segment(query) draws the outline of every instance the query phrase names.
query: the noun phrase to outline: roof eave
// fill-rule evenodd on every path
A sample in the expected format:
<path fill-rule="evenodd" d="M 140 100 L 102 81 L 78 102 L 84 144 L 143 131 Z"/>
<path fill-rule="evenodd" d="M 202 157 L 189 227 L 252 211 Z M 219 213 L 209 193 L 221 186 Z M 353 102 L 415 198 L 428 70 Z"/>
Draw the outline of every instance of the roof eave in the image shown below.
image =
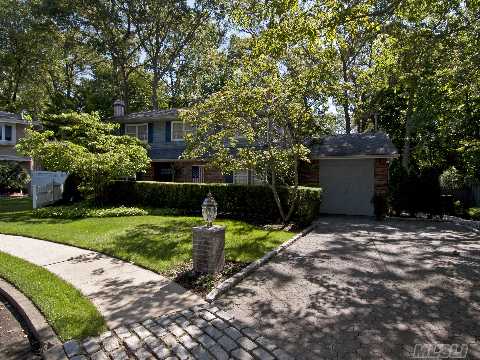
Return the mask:
<path fill-rule="evenodd" d="M 313 160 L 320 160 L 337 159 L 335 160 L 344 159 L 371 159 L 380 158 L 389 159 L 398 158 L 400 154 L 375 154 L 373 155 L 314 155 L 310 157 Z"/>

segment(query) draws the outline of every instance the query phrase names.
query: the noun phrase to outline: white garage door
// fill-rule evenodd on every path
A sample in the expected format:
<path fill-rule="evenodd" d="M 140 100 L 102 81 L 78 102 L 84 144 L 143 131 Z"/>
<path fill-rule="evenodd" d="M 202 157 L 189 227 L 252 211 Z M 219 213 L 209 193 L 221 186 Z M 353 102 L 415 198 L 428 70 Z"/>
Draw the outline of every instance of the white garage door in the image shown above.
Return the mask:
<path fill-rule="evenodd" d="M 373 206 L 371 202 L 374 192 L 374 159 L 345 160 L 320 160 L 319 167 L 319 179 L 320 185 L 323 189 L 323 198 L 321 206 L 321 212 L 331 214 L 362 215 L 373 215 Z"/>

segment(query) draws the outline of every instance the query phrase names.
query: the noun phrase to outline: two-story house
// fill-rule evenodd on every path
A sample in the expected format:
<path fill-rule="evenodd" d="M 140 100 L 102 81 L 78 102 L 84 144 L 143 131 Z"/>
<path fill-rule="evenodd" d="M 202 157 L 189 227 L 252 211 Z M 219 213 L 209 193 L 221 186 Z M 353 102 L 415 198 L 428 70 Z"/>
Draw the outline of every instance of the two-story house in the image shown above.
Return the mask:
<path fill-rule="evenodd" d="M 26 127 L 30 124 L 20 115 L 8 112 L 0 111 L 0 162 L 5 161 L 19 162 L 26 170 L 31 171 L 33 168 L 33 163 L 31 158 L 25 157 L 17 152 L 15 146 L 18 140 L 24 136 Z"/>
<path fill-rule="evenodd" d="M 323 213 L 357 215 L 373 215 L 374 210 L 372 200 L 374 194 L 385 194 L 388 190 L 388 171 L 389 161 L 398 156 L 397 150 L 386 134 L 379 132 L 328 136 L 310 143 L 310 163 L 300 164 L 300 183 L 309 186 L 320 186 L 324 190 L 321 208 Z M 122 134 L 134 136 L 149 144 L 149 155 L 152 161 L 150 170 L 141 179 L 168 182 L 231 183 L 240 184 L 255 184 L 261 182 L 252 171 L 247 170 L 230 175 L 222 175 L 221 171 L 206 167 L 204 162 L 197 160 L 180 158 L 185 148 L 184 135 L 186 131 L 190 131 L 178 117 L 177 109 L 149 111 L 125 114 L 123 102 L 117 100 L 114 104 L 114 121 L 120 123 Z"/>
<path fill-rule="evenodd" d="M 125 114 L 125 108 L 122 101 L 116 101 L 114 104 L 114 114 L 113 121 L 120 123 L 120 133 L 127 135 L 134 136 L 149 144 L 149 156 L 151 160 L 151 166 L 148 172 L 140 177 L 144 180 L 150 180 L 166 182 L 197 182 L 201 183 L 206 182 L 214 183 L 223 182 L 233 182 L 232 177 L 222 175 L 220 171 L 205 167 L 205 162 L 194 160 L 179 159 L 185 149 L 184 133 L 188 131 L 183 122 L 178 120 L 178 113 L 177 109 L 149 111 Z"/>

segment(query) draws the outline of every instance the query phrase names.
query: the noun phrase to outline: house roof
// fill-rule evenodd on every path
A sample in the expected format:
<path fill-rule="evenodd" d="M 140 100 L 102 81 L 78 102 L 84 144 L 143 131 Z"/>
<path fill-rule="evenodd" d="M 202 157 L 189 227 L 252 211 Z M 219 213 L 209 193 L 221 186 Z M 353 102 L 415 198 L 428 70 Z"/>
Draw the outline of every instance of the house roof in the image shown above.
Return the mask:
<path fill-rule="evenodd" d="M 123 122 L 130 121 L 136 122 L 140 121 L 169 120 L 174 120 L 178 118 L 178 109 L 169 109 L 165 110 L 156 110 L 130 113 L 124 116 L 118 117 L 113 117 L 112 120 L 117 121 Z"/>
<path fill-rule="evenodd" d="M 22 115 L 9 112 L 1 111 L 0 112 L 0 122 L 8 123 L 13 124 L 21 124 L 28 125 L 26 124 L 40 125 L 40 122 L 36 121 L 32 121 L 26 120 L 22 117 Z"/>
<path fill-rule="evenodd" d="M 310 144 L 311 154 L 311 158 L 340 157 L 394 157 L 398 156 L 398 151 L 388 136 L 381 131 L 376 133 L 359 133 L 353 134 L 328 136 L 322 139 L 316 140 Z"/>
<path fill-rule="evenodd" d="M 0 122 L 22 123 L 26 123 L 26 121 L 22 119 L 21 115 L 12 113 L 10 112 L 0 111 Z"/>

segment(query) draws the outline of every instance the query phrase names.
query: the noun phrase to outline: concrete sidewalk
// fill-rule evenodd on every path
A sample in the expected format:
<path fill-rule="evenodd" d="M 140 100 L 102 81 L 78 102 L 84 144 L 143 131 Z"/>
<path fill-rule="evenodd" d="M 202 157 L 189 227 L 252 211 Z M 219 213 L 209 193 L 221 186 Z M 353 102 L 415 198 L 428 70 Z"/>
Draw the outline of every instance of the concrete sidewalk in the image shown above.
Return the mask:
<path fill-rule="evenodd" d="M 92 301 L 103 316 L 109 328 L 114 328 L 122 324 L 140 322 L 146 319 L 186 309 L 204 303 L 204 300 L 175 283 L 158 274 L 123 261 L 92 251 L 46 241 L 24 237 L 0 234 L 0 251 L 16 256 L 43 267 L 67 281 L 79 290 Z"/>

